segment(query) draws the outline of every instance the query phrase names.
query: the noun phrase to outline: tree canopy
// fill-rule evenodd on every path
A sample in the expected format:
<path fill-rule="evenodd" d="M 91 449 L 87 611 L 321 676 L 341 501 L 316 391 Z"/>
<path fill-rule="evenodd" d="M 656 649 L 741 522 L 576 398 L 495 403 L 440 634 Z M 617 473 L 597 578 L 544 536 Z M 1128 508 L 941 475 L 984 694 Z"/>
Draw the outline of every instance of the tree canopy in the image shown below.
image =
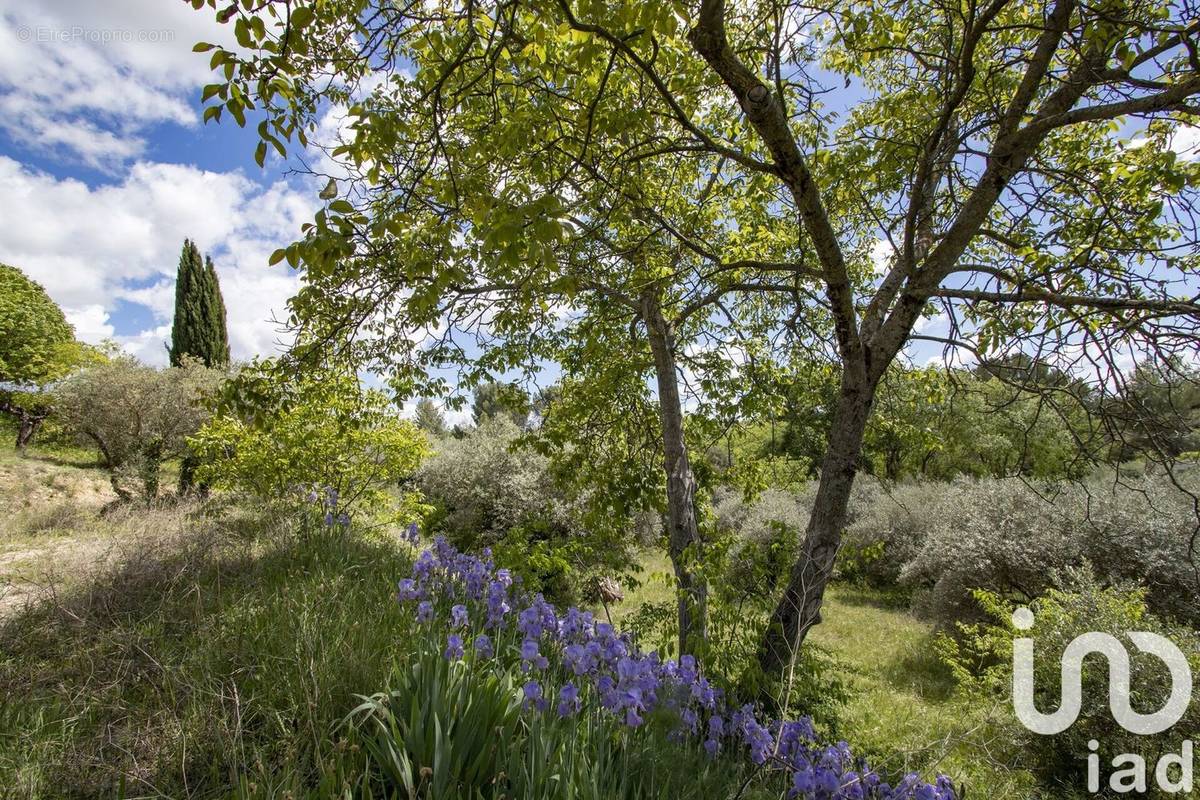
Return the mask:
<path fill-rule="evenodd" d="M 46 387 L 70 374 L 98 354 L 75 339 L 73 329 L 58 306 L 48 295 L 42 286 L 14 267 L 0 264 L 0 359 L 0 411 L 16 419 L 18 423 L 16 446 L 21 451 L 28 445 L 52 410 L 52 398 Z"/>
<path fill-rule="evenodd" d="M 0 332 L 0 382 L 32 386 L 40 385 L 63 377 L 73 366 L 77 352 L 73 328 L 67 321 L 62 311 L 41 286 L 16 268 L 0 263 Z"/>
<path fill-rule="evenodd" d="M 347 106 L 346 136 L 323 143 L 350 173 L 299 241 L 274 255 L 304 270 L 305 286 L 292 304 L 296 323 L 351 342 L 359 355 L 386 364 L 401 382 L 425 382 L 428 367 L 458 364 L 475 379 L 559 356 L 564 331 L 581 343 L 601 325 L 659 329 L 672 361 L 657 371 L 660 407 L 678 376 L 694 381 L 719 419 L 733 384 L 749 403 L 796 351 L 832 364 L 836 380 L 813 515 L 761 647 L 761 666 L 773 674 L 789 663 L 819 616 L 881 382 L 914 341 L 932 341 L 972 361 L 1024 353 L 1065 372 L 1089 371 L 1102 392 L 1130 358 L 1194 354 L 1200 308 L 1194 283 L 1200 167 L 1171 149 L 1179 126 L 1196 119 L 1200 80 L 1196 10 L 1173 3 L 1091 4 L 1067 0 L 966 4 L 857 2 L 803 7 L 774 2 L 573 3 L 565 0 L 420 5 L 348 0 L 312 5 L 270 3 L 222 10 L 243 50 L 204 45 L 221 77 L 205 91 L 206 119 L 261 110 L 259 155 L 308 138 L 329 101 Z M 685 475 L 687 455 L 664 434 L 667 473 Z M 920 319 L 944 313 L 949 334 L 921 333 Z M 693 370 L 678 353 L 715 353 Z M 473 333 L 482 350 L 464 348 L 459 338 Z"/>

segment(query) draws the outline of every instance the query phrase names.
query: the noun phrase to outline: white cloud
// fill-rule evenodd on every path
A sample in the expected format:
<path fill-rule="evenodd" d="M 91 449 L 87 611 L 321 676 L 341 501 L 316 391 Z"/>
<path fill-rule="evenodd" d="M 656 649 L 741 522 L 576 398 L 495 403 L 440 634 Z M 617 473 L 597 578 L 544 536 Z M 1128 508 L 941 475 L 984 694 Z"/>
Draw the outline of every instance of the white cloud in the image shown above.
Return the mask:
<path fill-rule="evenodd" d="M 150 311 L 155 325 L 135 335 L 114 337 L 129 350 L 153 363 L 163 363 L 173 305 L 174 281 L 182 239 L 191 238 L 214 257 L 226 302 L 232 352 L 236 359 L 273 351 L 280 334 L 270 318 L 284 315 L 286 300 L 298 289 L 299 279 L 282 266 L 267 268 L 267 260 L 272 250 L 293 240 L 315 211 L 316 197 L 281 181 L 264 188 L 238 172 L 217 173 L 190 166 L 137 162 L 121 181 L 91 187 L 74 179 L 60 179 L 0 156 L 0 206 L 6 209 L 6 225 L 0 227 L 0 261 L 19 267 L 45 286 L 52 297 L 63 306 L 81 339 L 94 342 L 114 335 L 112 312 L 117 299 L 139 304 Z"/>
<path fill-rule="evenodd" d="M 90 305 L 81 307 L 65 309 L 65 314 L 69 322 L 74 326 L 77 337 L 88 342 L 96 343 L 113 337 L 115 332 L 114 328 L 109 322 L 109 314 L 102 305 Z"/>
<path fill-rule="evenodd" d="M 882 277 L 887 273 L 890 268 L 892 259 L 894 255 L 894 250 L 890 242 L 886 239 L 882 238 L 878 238 L 874 242 L 871 247 L 869 255 L 873 265 L 875 276 Z"/>
<path fill-rule="evenodd" d="M 949 317 L 944 311 L 931 317 L 923 316 L 917 319 L 912 329 L 915 334 L 931 334 L 942 332 L 945 327 L 949 322 Z"/>
<path fill-rule="evenodd" d="M 188 3 L 139 0 L 107 0 L 93 3 L 76 0 L 0 0 L 0 126 L 15 140 L 31 148 L 56 153 L 64 153 L 92 167 L 110 170 L 144 153 L 146 131 L 160 122 L 189 126 L 199 124 L 198 88 L 211 80 L 206 56 L 192 52 L 192 44 L 203 39 L 228 45 L 229 27 L 216 24 L 211 8 L 197 13 Z"/>
<path fill-rule="evenodd" d="M 1172 150 L 1189 160 L 1200 158 L 1200 126 L 1180 125 L 1173 133 L 1170 144 Z"/>

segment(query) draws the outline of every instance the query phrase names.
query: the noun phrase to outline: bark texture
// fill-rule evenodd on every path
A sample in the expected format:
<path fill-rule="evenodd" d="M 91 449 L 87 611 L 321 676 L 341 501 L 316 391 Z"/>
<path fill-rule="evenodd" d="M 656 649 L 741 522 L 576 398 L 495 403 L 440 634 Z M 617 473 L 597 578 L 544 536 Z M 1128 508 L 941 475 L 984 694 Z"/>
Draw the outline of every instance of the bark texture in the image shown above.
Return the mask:
<path fill-rule="evenodd" d="M 674 336 L 670 325 L 664 317 L 658 296 L 651 291 L 642 296 L 642 314 L 654 360 L 663 440 L 664 465 L 667 481 L 668 519 L 668 549 L 678 584 L 679 650 L 681 654 L 694 653 L 699 645 L 707 639 L 707 586 L 691 566 L 701 540 L 695 508 L 696 480 L 691 467 L 684 434 L 682 406 L 679 393 Z"/>

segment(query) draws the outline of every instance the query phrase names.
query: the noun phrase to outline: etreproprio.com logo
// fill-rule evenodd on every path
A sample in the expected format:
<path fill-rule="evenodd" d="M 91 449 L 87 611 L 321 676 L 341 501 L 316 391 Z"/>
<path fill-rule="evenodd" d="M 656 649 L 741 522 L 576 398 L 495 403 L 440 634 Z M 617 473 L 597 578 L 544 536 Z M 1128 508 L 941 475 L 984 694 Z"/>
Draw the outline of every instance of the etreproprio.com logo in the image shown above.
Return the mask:
<path fill-rule="evenodd" d="M 1032 638 L 1016 637 L 1013 649 L 1013 705 L 1018 718 L 1032 733 L 1052 735 L 1065 731 L 1078 719 L 1082 706 L 1082 660 L 1092 653 L 1106 657 L 1109 668 L 1109 704 L 1114 720 L 1129 732 L 1141 735 L 1161 734 L 1177 723 L 1188 709 L 1193 687 L 1191 670 L 1186 656 L 1174 643 L 1158 634 L 1134 630 L 1127 634 L 1136 648 L 1161 660 L 1168 666 L 1172 681 L 1171 692 L 1162 708 L 1153 714 L 1138 713 L 1130 705 L 1131 667 L 1129 653 L 1117 638 L 1107 633 L 1091 632 L 1075 638 L 1061 656 L 1061 703 L 1053 713 L 1041 713 L 1034 705 L 1034 643 Z M 1193 787 L 1192 741 L 1183 740 L 1179 752 L 1163 755 L 1154 766 L 1154 780 L 1162 792 L 1191 794 Z M 1146 793 L 1149 778 L 1145 758 L 1135 753 L 1122 753 L 1112 758 L 1108 788 L 1118 793 Z M 1092 740 L 1089 744 L 1087 787 L 1093 794 L 1101 790 L 1099 742 Z M 1011 617 L 1017 631 L 1029 631 L 1034 625 L 1034 614 L 1027 608 L 1018 608 Z"/>

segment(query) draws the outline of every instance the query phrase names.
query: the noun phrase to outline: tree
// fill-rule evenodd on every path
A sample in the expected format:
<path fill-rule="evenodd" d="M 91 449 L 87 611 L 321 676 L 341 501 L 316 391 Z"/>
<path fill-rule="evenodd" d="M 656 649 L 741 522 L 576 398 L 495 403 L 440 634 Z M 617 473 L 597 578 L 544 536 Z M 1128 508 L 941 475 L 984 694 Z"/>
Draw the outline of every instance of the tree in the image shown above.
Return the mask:
<path fill-rule="evenodd" d="M 1103 435 L 1085 399 L 1060 390 L 1047 399 L 1046 392 L 1071 386 L 1026 372 L 1015 384 L 995 376 L 999 365 L 983 365 L 971 372 L 932 366 L 920 369 L 894 364 L 878 388 L 874 411 L 865 431 L 859 469 L 891 481 L 911 477 L 947 481 L 959 475 L 1053 479 L 1082 477 L 1103 454 Z M 818 477 L 837 392 L 837 375 L 825 364 L 801 364 L 793 369 L 804 377 L 790 382 L 793 394 L 781 419 L 784 428 L 770 452 L 784 453 L 807 467 L 810 477 Z"/>
<path fill-rule="evenodd" d="M 246 50 L 213 53 L 225 78 L 207 90 L 209 118 L 228 113 L 240 122 L 251 105 L 265 111 L 260 149 L 315 130 L 316 113 L 326 100 L 350 105 L 352 137 L 334 150 L 353 166 L 359 206 L 339 198 L 320 211 L 303 239 L 274 256 L 304 267 L 311 290 L 296 306 L 373 335 L 389 327 L 376 316 L 396 295 L 370 298 L 337 286 L 369 286 L 410 253 L 408 321 L 464 322 L 441 302 L 452 287 L 489 297 L 488 333 L 519 338 L 531 297 L 551 307 L 558 293 L 579 293 L 578 285 L 513 274 L 513 265 L 554 262 L 561 244 L 602 240 L 609 230 L 571 212 L 617 192 L 671 249 L 687 250 L 753 286 L 764 272 L 791 280 L 791 293 L 754 292 L 753 306 L 776 309 L 778 328 L 808 326 L 806 347 L 835 366 L 837 388 L 813 510 L 799 554 L 764 635 L 758 660 L 767 674 L 782 674 L 819 618 L 880 382 L 911 341 L 930 338 L 977 360 L 1022 350 L 1070 371 L 1095 366 L 1101 391 L 1124 351 L 1193 352 L 1200 306 L 1188 288 L 1196 246 L 1198 166 L 1177 157 L 1170 140 L 1181 124 L 1197 118 L 1200 77 L 1196 9 L 1164 1 L 1099 7 L 1066 0 L 1027 3 L 1003 0 L 951 9 L 934 2 L 796 7 L 785 3 L 575 4 L 565 0 L 519 2 L 444 4 L 436 15 L 387 3 L 326 4 L 282 17 L 274 5 L 225 10 Z M 734 246 L 715 254 L 694 238 L 676 209 L 658 210 L 666 185 L 643 193 L 637 165 L 669 158 L 712 178 L 754 222 L 745 236 L 736 215 L 723 221 Z M 951 335 L 936 338 L 916 330 L 920 318 L 945 312 Z M 485 273 L 496 263 L 510 269 L 500 292 Z M 1138 131 L 1139 147 L 1125 146 L 1122 121 Z M 825 88 L 856 85 L 853 95 L 827 96 Z M 782 241 L 795 257 L 775 256 Z M 511 364 L 511 348 L 494 361 Z"/>
<path fill-rule="evenodd" d="M 354 370 L 334 363 L 311 365 L 298 374 L 269 359 L 248 365 L 225 385 L 215 405 L 216 413 L 188 441 L 200 461 L 198 477 L 217 488 L 244 493 L 260 501 L 320 502 L 331 520 L 347 514 L 369 524 L 395 524 L 413 522 L 423 510 L 418 492 L 398 490 L 411 479 L 429 449 L 426 439 L 410 421 L 402 420 L 386 396 L 376 390 L 364 390 Z"/>
<path fill-rule="evenodd" d="M 414 422 L 419 429 L 434 436 L 441 436 L 447 431 L 444 417 L 432 399 L 425 397 L 419 400 L 416 407 Z"/>
<path fill-rule="evenodd" d="M 185 239 L 179 262 L 175 292 L 175 307 L 169 355 L 171 365 L 179 367 L 187 357 L 196 358 L 208 367 L 222 367 L 229 364 L 230 358 L 226 319 L 226 311 L 215 268 L 210 258 L 203 258 L 194 242 Z"/>
<path fill-rule="evenodd" d="M 141 364 L 131 357 L 119 356 L 106 363 L 88 368 L 68 378 L 58 390 L 57 408 L 67 426 L 97 448 L 104 466 L 109 470 L 112 487 L 121 500 L 129 501 L 138 490 L 148 503 L 158 498 L 162 461 L 185 454 L 188 437 L 194 434 L 209 415 L 204 403 L 224 379 L 223 373 L 188 359 L 179 367 L 159 369 Z"/>
<path fill-rule="evenodd" d="M 1173 358 L 1161 361 L 1150 361 L 1139 364 L 1117 398 L 1112 401 L 1111 416 L 1117 420 L 1113 430 L 1113 457 L 1122 461 L 1142 456 L 1175 458 L 1185 453 L 1200 450 L 1200 384 L 1196 369 Z"/>
<path fill-rule="evenodd" d="M 530 410 L 529 398 L 519 386 L 489 381 L 476 387 L 473 394 L 472 419 L 477 426 L 490 419 L 502 416 L 509 417 L 518 428 L 524 428 L 527 422 Z"/>
<path fill-rule="evenodd" d="M 41 285 L 31 280 L 16 268 L 0 264 L 0 353 L 0 410 L 18 421 L 16 448 L 23 451 L 52 410 L 52 399 L 46 387 L 62 378 L 83 363 L 88 350 L 75 340 L 73 329 L 58 306 L 50 298 Z"/>

